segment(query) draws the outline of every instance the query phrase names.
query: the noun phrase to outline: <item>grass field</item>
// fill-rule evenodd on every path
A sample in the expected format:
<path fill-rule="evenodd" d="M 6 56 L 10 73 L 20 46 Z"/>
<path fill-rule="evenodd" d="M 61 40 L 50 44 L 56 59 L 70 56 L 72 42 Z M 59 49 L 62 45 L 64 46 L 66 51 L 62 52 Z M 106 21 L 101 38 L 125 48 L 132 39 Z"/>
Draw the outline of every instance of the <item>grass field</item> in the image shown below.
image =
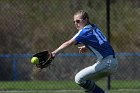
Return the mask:
<path fill-rule="evenodd" d="M 59 91 L 61 90 L 56 91 L 58 90 L 52 91 L 26 91 L 22 90 L 24 91 L 0 91 L 0 93 L 85 93 L 81 90 L 76 90 L 74 91 L 75 90 L 69 91 L 65 90 Z M 108 93 L 140 93 L 140 91 L 136 90 L 130 90 L 124 91 L 116 90 L 112 90 Z"/>
<path fill-rule="evenodd" d="M 21 93 L 84 93 L 80 87 L 73 82 L 71 81 L 19 81 L 11 82 L 7 81 L 9 82 L 2 82 L 4 81 L 0 82 L 0 93 L 18 93 L 16 92 Z M 111 89 L 110 93 L 140 93 L 140 83 L 139 83 L 140 81 L 112 81 L 111 84 Z M 103 81 L 97 82 L 99 86 L 100 86 L 105 89 L 106 89 L 106 82 L 105 80 Z"/>

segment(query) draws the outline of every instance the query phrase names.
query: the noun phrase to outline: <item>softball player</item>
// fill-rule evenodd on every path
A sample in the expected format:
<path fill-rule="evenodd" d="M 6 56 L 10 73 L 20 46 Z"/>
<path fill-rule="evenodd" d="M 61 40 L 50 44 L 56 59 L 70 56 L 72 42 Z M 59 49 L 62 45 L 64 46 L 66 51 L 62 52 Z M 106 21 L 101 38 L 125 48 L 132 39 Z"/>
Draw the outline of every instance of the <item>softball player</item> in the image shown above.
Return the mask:
<path fill-rule="evenodd" d="M 77 73 L 75 77 L 75 81 L 78 85 L 84 89 L 86 93 L 104 93 L 104 90 L 99 87 L 95 84 L 95 80 L 96 81 L 102 78 L 112 74 L 113 73 L 117 70 L 117 61 L 115 57 L 114 51 L 109 43 L 106 38 L 100 30 L 95 24 L 91 24 L 89 21 L 89 17 L 87 13 L 85 11 L 81 10 L 74 14 L 74 21 L 75 27 L 79 30 L 77 34 L 71 39 L 67 41 L 64 43 L 54 51 L 53 50 L 52 54 L 54 57 L 59 53 L 68 47 L 72 45 L 82 44 L 84 46 L 79 47 L 79 53 L 83 53 L 89 50 L 95 54 L 97 58 L 97 62 L 94 62 L 96 63 L 92 65 L 83 69 L 78 73 Z"/>

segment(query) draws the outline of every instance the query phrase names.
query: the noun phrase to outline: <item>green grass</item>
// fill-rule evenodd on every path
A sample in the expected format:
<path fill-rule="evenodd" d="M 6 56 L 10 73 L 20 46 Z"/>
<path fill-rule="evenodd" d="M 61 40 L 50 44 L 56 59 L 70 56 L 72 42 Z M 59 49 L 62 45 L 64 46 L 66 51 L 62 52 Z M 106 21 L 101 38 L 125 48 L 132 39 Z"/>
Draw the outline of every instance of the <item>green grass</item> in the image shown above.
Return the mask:
<path fill-rule="evenodd" d="M 69 89 L 78 89 L 79 86 L 74 83 L 75 82 L 69 81 L 18 81 L 14 82 L 0 82 L 0 87 L 1 85 L 0 90 L 54 90 Z"/>
<path fill-rule="evenodd" d="M 44 92 L 40 92 L 36 91 L 38 92 L 32 92 L 22 91 L 18 92 L 20 91 L 16 92 L 10 92 L 12 91 L 8 92 L 4 91 L 6 92 L 0 92 L 1 93 L 85 93 L 82 91 L 77 91 L 73 92 L 75 91 L 71 91 L 59 92 L 57 91 L 53 92 L 46 92 L 48 91 Z M 110 91 L 110 93 L 140 93 L 140 91 Z"/>
<path fill-rule="evenodd" d="M 112 89 L 140 89 L 140 81 L 136 80 L 130 81 L 125 80 L 122 80 L 118 81 L 112 81 Z"/>
<path fill-rule="evenodd" d="M 11 82 L 7 81 L 9 82 L 0 82 L 0 87 L 1 85 L 0 89 L 1 91 L 0 93 L 8 93 L 10 90 L 10 93 L 15 93 L 15 89 L 16 90 L 20 93 L 29 93 L 27 92 L 34 93 L 84 93 L 80 87 L 72 81 L 16 81 Z M 140 93 L 140 91 L 136 90 L 140 88 L 140 81 L 134 81 L 118 80 L 116 81 L 112 81 L 111 84 L 111 93 Z M 98 85 L 105 89 L 106 89 L 106 80 L 101 81 L 97 82 Z M 66 91 L 61 91 L 61 90 L 65 90 Z M 1 92 L 4 91 L 6 92 Z"/>

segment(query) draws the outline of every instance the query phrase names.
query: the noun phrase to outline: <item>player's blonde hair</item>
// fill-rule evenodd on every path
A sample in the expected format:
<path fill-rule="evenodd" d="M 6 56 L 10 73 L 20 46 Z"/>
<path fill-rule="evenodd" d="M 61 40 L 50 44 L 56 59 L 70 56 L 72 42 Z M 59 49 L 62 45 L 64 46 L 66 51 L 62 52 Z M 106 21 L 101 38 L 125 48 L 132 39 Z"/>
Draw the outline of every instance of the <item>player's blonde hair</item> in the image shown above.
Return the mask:
<path fill-rule="evenodd" d="M 89 17 L 87 12 L 83 10 L 81 10 L 77 11 L 74 15 L 79 15 L 80 14 L 82 18 L 82 19 L 86 19 L 86 17 L 89 21 Z"/>

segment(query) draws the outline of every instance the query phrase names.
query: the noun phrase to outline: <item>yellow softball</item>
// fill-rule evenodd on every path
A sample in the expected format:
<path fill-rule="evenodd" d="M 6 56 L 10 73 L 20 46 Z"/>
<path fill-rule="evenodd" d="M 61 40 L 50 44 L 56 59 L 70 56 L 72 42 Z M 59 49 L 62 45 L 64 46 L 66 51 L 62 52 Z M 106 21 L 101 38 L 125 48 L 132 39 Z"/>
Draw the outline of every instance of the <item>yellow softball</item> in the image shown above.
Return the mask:
<path fill-rule="evenodd" d="M 38 64 L 39 62 L 39 58 L 35 57 L 32 57 L 31 62 L 33 64 Z"/>

